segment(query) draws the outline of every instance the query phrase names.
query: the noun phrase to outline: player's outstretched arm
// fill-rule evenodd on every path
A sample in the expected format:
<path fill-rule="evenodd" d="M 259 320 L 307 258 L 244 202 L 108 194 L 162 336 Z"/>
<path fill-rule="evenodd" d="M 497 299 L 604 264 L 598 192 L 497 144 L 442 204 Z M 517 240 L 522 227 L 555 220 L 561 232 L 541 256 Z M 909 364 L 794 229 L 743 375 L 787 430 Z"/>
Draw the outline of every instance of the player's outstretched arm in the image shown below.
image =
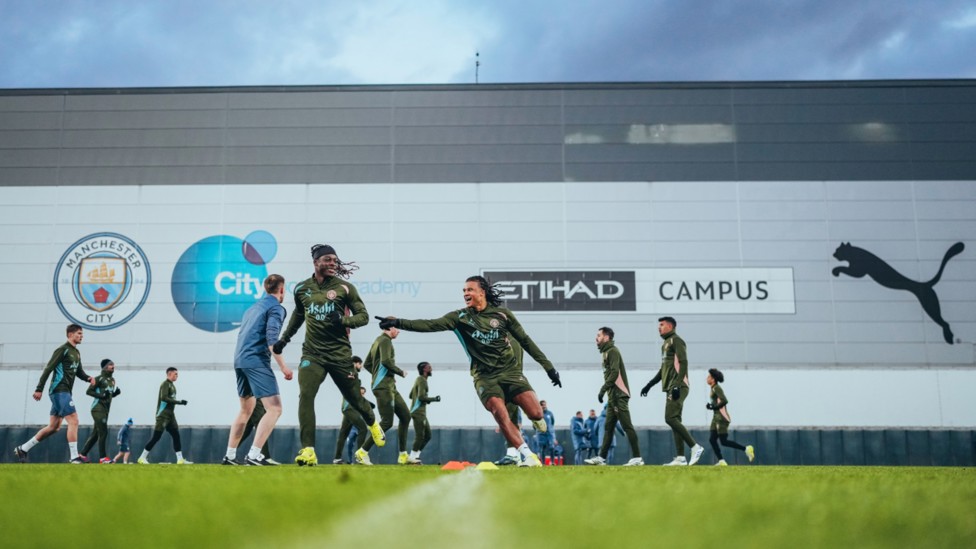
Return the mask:
<path fill-rule="evenodd" d="M 402 330 L 417 332 L 430 332 L 451 331 L 457 327 L 459 320 L 457 311 L 449 313 L 438 319 L 426 319 L 411 320 L 393 317 L 387 317 L 385 318 L 375 317 L 381 320 L 380 329 L 387 329 L 390 327 L 395 327 Z"/>

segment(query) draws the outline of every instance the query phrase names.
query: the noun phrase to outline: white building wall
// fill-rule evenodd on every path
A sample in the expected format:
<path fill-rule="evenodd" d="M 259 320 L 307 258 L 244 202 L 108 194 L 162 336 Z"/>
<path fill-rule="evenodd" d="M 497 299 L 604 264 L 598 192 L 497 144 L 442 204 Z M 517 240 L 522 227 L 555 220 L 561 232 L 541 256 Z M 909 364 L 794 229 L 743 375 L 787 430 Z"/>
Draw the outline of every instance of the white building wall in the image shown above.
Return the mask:
<path fill-rule="evenodd" d="M 150 263 L 152 279 L 145 305 L 126 323 L 108 330 L 87 330 L 81 353 L 90 373 L 105 356 L 116 361 L 122 396 L 113 407 L 113 420 L 129 416 L 148 424 L 165 366 L 180 367 L 179 393 L 192 402 L 179 416 L 185 425 L 226 424 L 236 405 L 231 367 L 236 330 L 215 333 L 192 326 L 177 311 L 170 286 L 178 260 L 193 243 L 219 234 L 241 239 L 256 231 L 268 231 L 276 241 L 277 253 L 266 267 L 294 282 L 311 275 L 310 245 L 321 242 L 335 245 L 341 258 L 361 266 L 353 277 L 371 314 L 432 318 L 461 307 L 460 290 L 465 277 L 485 270 L 603 270 L 792 268 L 794 314 L 678 314 L 678 332 L 688 341 L 693 387 L 685 416 L 692 425 L 707 425 L 705 375 L 708 367 L 723 368 L 734 421 L 741 426 L 868 426 L 971 427 L 976 425 L 976 409 L 966 405 L 962 390 L 976 380 L 976 255 L 976 186 L 967 181 L 808 182 L 273 185 L 0 187 L 0 276 L 11 282 L 0 300 L 0 424 L 45 423 L 49 404 L 30 401 L 30 393 L 53 349 L 63 342 L 67 318 L 54 298 L 55 274 L 62 256 L 77 240 L 99 232 L 120 234 L 139 245 Z M 655 318 L 674 312 L 672 304 L 646 296 L 649 309 L 641 312 L 518 313 L 523 325 L 561 371 L 566 382 L 561 390 L 552 390 L 537 364 L 526 363 L 531 382 L 566 424 L 572 411 L 594 407 L 600 375 L 593 334 L 603 324 L 615 328 L 635 393 L 652 374 L 660 353 Z M 490 425 L 471 388 L 463 351 L 453 334 L 403 334 L 397 341 L 397 359 L 409 372 L 420 359 L 436 365 L 432 386 L 446 401 L 430 408 L 433 425 Z M 930 280 L 950 246 L 961 241 L 967 248 L 949 261 L 935 289 L 943 318 L 952 326 L 952 345 L 911 293 L 883 287 L 869 277 L 831 276 L 832 268 L 848 265 L 831 256 L 843 241 L 870 251 L 912 281 Z M 663 425 L 661 396 L 657 391 L 647 400 L 636 398 L 632 406 L 638 425 Z M 338 424 L 338 392 L 323 388 L 318 407 L 320 425 Z M 352 332 L 353 352 L 364 356 L 378 329 L 374 323 Z M 296 424 L 297 386 L 283 382 L 287 424 Z M 297 364 L 302 332 L 285 352 L 287 362 Z M 77 402 L 86 403 L 81 386 L 75 388 Z M 399 384 L 408 393 L 412 375 Z"/>

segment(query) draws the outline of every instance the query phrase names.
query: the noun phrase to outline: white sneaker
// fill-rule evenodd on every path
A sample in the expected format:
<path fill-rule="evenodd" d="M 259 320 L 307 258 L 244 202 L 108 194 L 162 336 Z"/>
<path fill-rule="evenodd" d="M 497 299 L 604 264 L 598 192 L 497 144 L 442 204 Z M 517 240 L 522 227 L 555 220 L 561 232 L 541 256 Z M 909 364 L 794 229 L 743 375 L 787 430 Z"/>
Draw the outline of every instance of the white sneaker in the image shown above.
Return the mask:
<path fill-rule="evenodd" d="M 180 459 L 175 462 L 179 465 L 191 465 L 194 463 L 193 462 L 187 459 Z"/>
<path fill-rule="evenodd" d="M 542 462 L 535 453 L 530 453 L 528 456 L 524 457 L 518 466 L 521 467 L 542 467 Z"/>
<path fill-rule="evenodd" d="M 704 451 L 704 449 L 701 445 L 697 444 L 691 449 L 691 457 L 690 461 L 687 465 L 691 466 L 695 465 L 700 459 Z"/>
<path fill-rule="evenodd" d="M 362 448 L 361 448 L 356 451 L 354 455 L 356 463 L 362 465 L 371 466 L 372 464 L 368 452 Z"/>
<path fill-rule="evenodd" d="M 728 464 L 724 459 L 720 459 L 715 465 L 716 466 L 728 466 Z"/>
<path fill-rule="evenodd" d="M 666 466 L 684 466 L 688 465 L 685 456 L 677 456 L 671 462 L 663 464 Z"/>
<path fill-rule="evenodd" d="M 642 458 L 640 457 L 636 457 L 631 459 L 623 466 L 643 466 L 644 462 Z"/>
<path fill-rule="evenodd" d="M 583 462 L 585 465 L 604 466 L 607 464 L 605 459 L 598 455 L 592 458 L 584 459 Z"/>
<path fill-rule="evenodd" d="M 541 433 L 547 433 L 547 424 L 544 419 L 534 420 L 532 422 L 534 429 Z"/>

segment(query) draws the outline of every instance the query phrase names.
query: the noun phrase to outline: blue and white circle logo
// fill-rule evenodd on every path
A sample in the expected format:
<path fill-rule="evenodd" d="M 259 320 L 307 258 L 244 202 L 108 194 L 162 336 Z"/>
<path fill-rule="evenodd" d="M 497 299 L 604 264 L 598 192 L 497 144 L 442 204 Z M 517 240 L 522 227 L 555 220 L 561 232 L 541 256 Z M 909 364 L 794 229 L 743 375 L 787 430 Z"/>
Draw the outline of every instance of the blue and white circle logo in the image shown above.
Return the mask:
<path fill-rule="evenodd" d="M 72 244 L 65 252 L 59 261 L 54 276 L 54 289 L 55 299 L 62 313 L 71 321 L 91 330 L 108 330 L 124 324 L 137 314 L 147 299 L 151 283 L 151 272 L 148 260 L 140 247 L 130 239 L 120 234 L 106 232 L 89 235 Z"/>
<path fill-rule="evenodd" d="M 172 297 L 177 310 L 186 321 L 202 330 L 212 332 L 226 332 L 237 328 L 245 311 L 264 295 L 263 283 L 268 274 L 267 265 L 277 254 L 277 243 L 273 235 L 265 231 L 254 231 L 242 239 L 227 235 L 217 235 L 205 238 L 191 245 L 180 257 L 174 269 L 171 285 Z"/>

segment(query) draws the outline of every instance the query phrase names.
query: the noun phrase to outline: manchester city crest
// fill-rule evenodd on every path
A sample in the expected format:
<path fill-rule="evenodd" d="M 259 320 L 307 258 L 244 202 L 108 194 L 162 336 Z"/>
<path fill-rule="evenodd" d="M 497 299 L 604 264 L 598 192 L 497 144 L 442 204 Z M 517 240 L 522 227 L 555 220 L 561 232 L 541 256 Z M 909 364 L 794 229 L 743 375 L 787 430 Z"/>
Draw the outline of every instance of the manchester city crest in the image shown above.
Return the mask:
<path fill-rule="evenodd" d="M 82 238 L 69 247 L 59 261 L 54 275 L 54 295 L 59 308 L 68 319 L 88 329 L 97 330 L 107 330 L 125 323 L 137 314 L 147 299 L 151 282 L 151 273 L 149 263 L 141 248 L 130 239 L 122 235 L 113 233 L 97 233 Z"/>

